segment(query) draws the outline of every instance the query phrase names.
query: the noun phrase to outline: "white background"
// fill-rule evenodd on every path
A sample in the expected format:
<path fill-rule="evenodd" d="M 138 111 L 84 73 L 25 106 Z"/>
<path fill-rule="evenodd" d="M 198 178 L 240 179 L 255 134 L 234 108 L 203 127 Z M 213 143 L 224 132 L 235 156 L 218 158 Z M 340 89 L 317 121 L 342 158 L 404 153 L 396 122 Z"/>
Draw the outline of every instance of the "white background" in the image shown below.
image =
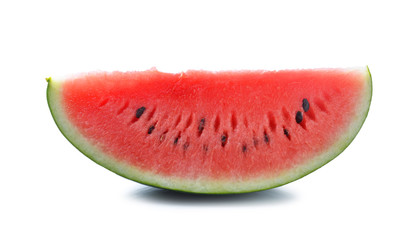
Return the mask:
<path fill-rule="evenodd" d="M 419 13 L 414 1 L 274 1 L 165 1 L 6 1 L 0 2 L 0 115 L 0 159 L 0 239 L 311 239 L 419 239 L 419 198 L 418 115 Z M 47 107 L 45 77 L 96 70 L 143 70 L 154 66 L 163 71 L 175 71 L 189 69 L 273 69 L 315 67 L 345 67 L 367 65 L 371 68 L 374 91 L 370 113 L 358 137 L 337 159 L 307 177 L 282 187 L 258 193 L 228 196 L 208 196 L 181 194 L 150 188 L 122 178 L 95 164 L 75 149 L 61 134 L 55 125 Z"/>

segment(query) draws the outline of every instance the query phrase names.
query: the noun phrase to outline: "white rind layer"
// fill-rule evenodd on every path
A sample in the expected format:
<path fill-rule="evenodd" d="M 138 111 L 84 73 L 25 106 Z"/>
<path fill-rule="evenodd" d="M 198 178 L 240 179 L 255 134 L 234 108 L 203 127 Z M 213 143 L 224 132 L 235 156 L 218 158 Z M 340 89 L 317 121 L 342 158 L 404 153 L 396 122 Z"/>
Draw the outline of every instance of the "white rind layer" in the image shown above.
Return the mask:
<path fill-rule="evenodd" d="M 127 178 L 147 185 L 180 191 L 213 194 L 238 193 L 258 191 L 283 185 L 296 180 L 312 172 L 326 164 L 337 156 L 350 144 L 357 134 L 362 126 L 367 116 L 369 109 L 372 96 L 372 82 L 370 73 L 368 67 L 364 67 L 356 70 L 361 72 L 364 77 L 358 80 L 365 81 L 365 87 L 364 92 L 359 100 L 358 109 L 353 119 L 344 134 L 326 151 L 315 157 L 306 163 L 284 172 L 280 175 L 274 177 L 266 178 L 261 177 L 244 181 L 231 180 L 195 179 L 184 179 L 176 177 L 169 177 L 155 174 L 135 168 L 129 165 L 115 159 L 111 156 L 106 154 L 81 134 L 67 118 L 65 108 L 62 103 L 62 81 L 56 81 L 52 79 L 48 79 L 48 83 L 47 96 L 49 107 L 55 122 L 62 133 L 72 144 L 84 154 L 98 164 L 117 174 Z M 354 69 L 348 69 L 348 71 L 354 71 Z"/>

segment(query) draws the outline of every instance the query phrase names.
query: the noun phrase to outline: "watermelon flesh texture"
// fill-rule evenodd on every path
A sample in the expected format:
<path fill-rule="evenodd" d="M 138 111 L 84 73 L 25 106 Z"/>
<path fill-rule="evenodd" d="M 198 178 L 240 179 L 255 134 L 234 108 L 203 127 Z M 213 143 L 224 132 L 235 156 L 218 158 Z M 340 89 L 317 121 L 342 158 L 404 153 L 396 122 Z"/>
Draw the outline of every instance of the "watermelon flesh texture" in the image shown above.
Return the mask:
<path fill-rule="evenodd" d="M 53 79 L 48 80 L 48 102 L 55 121 L 61 131 L 72 144 L 95 162 L 122 176 L 148 185 L 182 191 L 201 193 L 233 193 L 257 191 L 282 185 L 302 177 L 322 166 L 334 158 L 346 148 L 359 131 L 367 115 L 372 95 L 371 77 L 367 67 L 348 69 L 323 69 L 264 71 L 188 71 L 180 73 L 165 73 L 154 70 L 138 72 L 104 72 L 83 74 L 58 81 Z"/>

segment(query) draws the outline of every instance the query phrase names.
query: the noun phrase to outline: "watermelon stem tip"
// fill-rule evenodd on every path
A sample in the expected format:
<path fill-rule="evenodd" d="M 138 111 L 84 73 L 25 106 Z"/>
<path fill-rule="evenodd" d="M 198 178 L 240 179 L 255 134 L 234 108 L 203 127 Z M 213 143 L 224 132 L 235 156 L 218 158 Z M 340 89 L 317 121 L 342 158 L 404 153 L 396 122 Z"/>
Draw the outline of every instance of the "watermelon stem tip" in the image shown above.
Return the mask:
<path fill-rule="evenodd" d="M 51 81 L 51 77 L 47 77 L 47 78 L 44 79 L 49 83 Z"/>

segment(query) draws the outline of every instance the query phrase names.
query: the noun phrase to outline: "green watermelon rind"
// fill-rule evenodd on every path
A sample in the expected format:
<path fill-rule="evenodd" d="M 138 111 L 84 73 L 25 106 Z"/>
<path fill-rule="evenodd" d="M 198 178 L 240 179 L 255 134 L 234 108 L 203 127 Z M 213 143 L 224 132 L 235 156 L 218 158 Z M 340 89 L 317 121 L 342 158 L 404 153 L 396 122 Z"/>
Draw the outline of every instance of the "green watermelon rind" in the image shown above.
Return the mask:
<path fill-rule="evenodd" d="M 55 122 L 61 132 L 70 143 L 86 156 L 96 163 L 113 172 L 128 179 L 150 186 L 185 192 L 207 194 L 230 194 L 252 192 L 265 190 L 281 186 L 299 179 L 307 175 L 323 166 L 335 158 L 348 147 L 360 130 L 368 114 L 372 97 L 372 79 L 368 66 L 359 70 L 363 72 L 365 76 L 363 79 L 366 83 L 365 92 L 360 99 L 359 108 L 347 131 L 343 134 L 337 142 L 326 151 L 310 160 L 307 164 L 301 165 L 279 176 L 238 181 L 227 180 L 197 179 L 184 179 L 177 177 L 162 176 L 156 173 L 143 171 L 114 159 L 100 150 L 98 146 L 91 142 L 80 133 L 68 119 L 65 112 L 65 108 L 61 103 L 61 86 L 62 82 L 48 78 L 47 98 L 50 111 Z"/>

